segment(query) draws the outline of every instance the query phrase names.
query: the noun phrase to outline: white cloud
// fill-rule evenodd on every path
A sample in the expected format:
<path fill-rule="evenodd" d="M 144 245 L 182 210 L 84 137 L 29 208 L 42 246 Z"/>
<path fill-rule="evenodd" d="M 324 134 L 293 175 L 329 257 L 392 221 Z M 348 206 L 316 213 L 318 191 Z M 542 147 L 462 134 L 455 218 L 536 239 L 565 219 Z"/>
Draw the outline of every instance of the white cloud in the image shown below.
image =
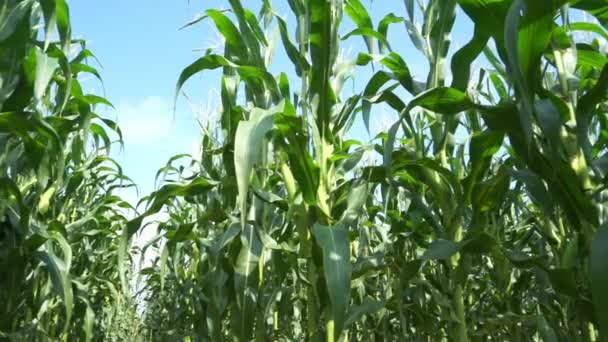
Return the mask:
<path fill-rule="evenodd" d="M 123 133 L 123 137 L 126 145 L 131 145 L 135 144 L 140 145 L 148 144 L 157 140 L 168 137 L 173 124 L 173 116 L 171 106 L 159 97 L 151 96 L 145 98 L 138 102 L 134 103 L 121 103 L 116 106 L 116 110 L 118 117 L 118 123 Z"/>

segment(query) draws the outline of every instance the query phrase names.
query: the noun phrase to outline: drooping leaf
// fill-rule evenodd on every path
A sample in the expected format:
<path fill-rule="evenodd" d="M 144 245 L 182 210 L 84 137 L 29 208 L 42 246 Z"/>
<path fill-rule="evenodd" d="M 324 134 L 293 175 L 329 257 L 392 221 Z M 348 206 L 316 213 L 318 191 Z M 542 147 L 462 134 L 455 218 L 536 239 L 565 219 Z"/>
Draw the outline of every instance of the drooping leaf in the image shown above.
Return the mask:
<path fill-rule="evenodd" d="M 452 82 L 451 87 L 461 91 L 465 91 L 469 83 L 471 68 L 474 61 L 483 51 L 488 41 L 489 37 L 488 33 L 482 30 L 480 26 L 475 26 L 474 34 L 470 41 L 454 54 L 451 63 L 452 77 Z"/>
<path fill-rule="evenodd" d="M 557 342 L 558 340 L 557 336 L 555 332 L 551 326 L 548 323 L 544 316 L 538 314 L 537 319 L 537 326 L 541 337 L 544 342 Z"/>
<path fill-rule="evenodd" d="M 303 57 L 290 39 L 288 31 L 286 22 L 281 18 L 277 16 L 277 20 L 282 42 L 288 56 L 294 65 L 296 69 L 296 74 L 301 77 L 303 73 L 310 69 L 310 65 L 304 55 Z"/>
<path fill-rule="evenodd" d="M 373 24 L 370 16 L 367 10 L 363 4 L 358 0 L 347 0 L 344 9 L 345 12 L 356 25 L 358 30 L 364 38 L 369 53 L 374 53 L 374 46 L 371 38 L 378 38 L 371 35 L 363 34 L 363 32 L 373 32 Z M 355 31 L 353 31 L 341 39 L 347 39 Z M 383 36 L 380 33 L 379 36 Z"/>
<path fill-rule="evenodd" d="M 604 28 L 608 28 L 608 6 L 603 1 L 599 0 L 582 0 L 574 2 L 573 7 L 587 12 L 596 17 L 604 27 Z"/>
<path fill-rule="evenodd" d="M 126 226 L 127 238 L 129 238 L 138 231 L 144 218 L 148 217 L 159 212 L 168 202 L 170 200 L 176 197 L 196 196 L 205 192 L 217 185 L 217 182 L 199 177 L 185 185 L 171 184 L 165 185 L 151 195 L 149 199 L 149 206 L 145 212 L 129 221 Z"/>
<path fill-rule="evenodd" d="M 55 58 L 50 57 L 39 49 L 35 49 L 36 59 L 36 68 L 34 88 L 34 96 L 37 101 L 40 101 L 47 88 L 52 77 L 55 71 L 59 64 L 59 60 Z"/>
<path fill-rule="evenodd" d="M 448 115 L 453 115 L 472 108 L 473 104 L 466 94 L 456 89 L 448 87 L 437 87 L 421 93 L 417 96 L 408 104 L 408 108 L 413 108 L 417 106 L 423 107 L 425 109 L 438 113 Z"/>
<path fill-rule="evenodd" d="M 260 162 L 262 150 L 266 133 L 272 129 L 275 114 L 283 111 L 284 103 L 270 110 L 265 110 L 254 108 L 250 114 L 249 120 L 239 122 L 237 129 L 234 150 L 234 162 L 236 173 L 241 211 L 241 222 L 244 227 L 247 213 L 247 197 L 251 172 L 255 164 Z"/>
<path fill-rule="evenodd" d="M 267 86 L 274 99 L 278 101 L 281 97 L 276 81 L 272 75 L 265 70 L 257 67 L 243 65 L 239 65 L 229 61 L 225 58 L 221 56 L 212 54 L 200 58 L 184 69 L 181 73 L 176 86 L 175 97 L 175 102 L 180 91 L 186 81 L 196 74 L 205 70 L 211 70 L 223 67 L 230 67 L 235 69 L 243 79 Z"/>
<path fill-rule="evenodd" d="M 554 208 L 555 206 L 554 201 L 543 181 L 534 173 L 528 170 L 518 170 L 512 172 L 512 176 L 516 179 L 524 183 L 533 201 L 543 210 L 544 214 L 551 218 L 554 216 Z"/>
<path fill-rule="evenodd" d="M 352 223 L 360 215 L 363 206 L 369 194 L 368 186 L 365 182 L 353 187 L 349 193 L 347 200 L 348 205 L 342 216 L 341 220 L 347 224 Z"/>
<path fill-rule="evenodd" d="M 433 242 L 425 252 L 421 258 L 423 260 L 446 260 L 450 258 L 459 252 L 463 245 L 462 243 L 446 240 L 439 239 Z"/>
<path fill-rule="evenodd" d="M 352 306 L 349 310 L 348 317 L 345 322 L 344 327 L 346 329 L 366 315 L 372 314 L 378 311 L 384 307 L 385 303 L 386 302 L 374 300 L 370 298 L 365 298 L 360 305 Z"/>
<path fill-rule="evenodd" d="M 374 53 L 375 49 L 372 47 L 374 46 L 371 40 L 373 38 L 377 40 L 381 46 L 384 46 L 391 50 L 390 45 L 388 41 L 385 36 L 371 28 L 358 28 L 349 32 L 340 39 L 346 40 L 352 36 L 360 36 L 365 37 L 366 41 L 370 41 L 370 53 Z"/>
<path fill-rule="evenodd" d="M 390 24 L 395 24 L 403 22 L 405 20 L 401 17 L 399 17 L 392 13 L 388 13 L 378 24 L 377 32 L 381 34 L 384 38 L 384 41 L 388 41 L 388 29 Z M 389 46 L 385 45 L 380 39 L 378 43 L 380 53 L 385 53 Z"/>
<path fill-rule="evenodd" d="M 477 182 L 481 180 L 490 165 L 491 160 L 494 155 L 502 145 L 504 138 L 504 134 L 500 132 L 485 131 L 478 134 L 476 134 L 471 138 L 471 142 L 469 146 L 470 151 L 471 165 L 470 173 L 464 183 L 465 189 L 465 196 L 467 201 L 471 201 L 471 197 L 474 186 Z"/>
<path fill-rule="evenodd" d="M 59 234 L 53 234 L 53 239 L 58 242 L 64 255 L 64 259 L 59 258 L 53 251 L 47 248 L 47 250 L 36 252 L 37 257 L 46 264 L 50 276 L 52 281 L 54 291 L 61 297 L 65 308 L 66 318 L 64 326 L 64 331 L 68 327 L 71 319 L 74 303 L 71 277 L 70 276 L 71 249 L 63 237 Z"/>

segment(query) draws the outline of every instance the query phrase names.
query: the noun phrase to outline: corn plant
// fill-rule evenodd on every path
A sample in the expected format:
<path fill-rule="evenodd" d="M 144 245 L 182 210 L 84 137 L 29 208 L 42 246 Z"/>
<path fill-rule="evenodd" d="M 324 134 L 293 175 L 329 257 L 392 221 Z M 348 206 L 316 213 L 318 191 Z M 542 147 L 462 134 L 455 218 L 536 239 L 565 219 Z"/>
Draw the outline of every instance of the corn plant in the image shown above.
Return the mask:
<path fill-rule="evenodd" d="M 218 71 L 221 102 L 218 121 L 201 124 L 201 155 L 176 155 L 157 173 L 160 188 L 142 199 L 143 211 L 127 220 L 131 207 L 112 192 L 131 183 L 108 153 L 114 142 L 108 132 L 122 140 L 117 124 L 94 113 L 98 105 L 112 106 L 106 99 L 82 92 L 77 75 L 98 72 L 85 61 L 93 56 L 84 43 L 70 38 L 69 13 L 64 1 L 5 1 L 0 8 L 0 146 L 1 250 L 0 309 L 6 320 L 0 322 L 0 337 L 11 339 L 113 339 L 247 341 L 490 340 L 599 341 L 608 339 L 608 300 L 602 286 L 608 281 L 606 210 L 607 5 L 595 0 L 404 0 L 393 13 L 383 13 L 378 22 L 362 0 L 288 0 L 289 20 L 267 0 L 253 12 L 237 0 L 229 0 L 227 10 L 208 9 L 186 27 L 210 20 L 225 41 L 222 50 L 208 49 L 179 75 L 175 100 L 192 76 Z M 450 41 L 460 12 L 475 28 L 469 41 L 458 48 Z M 365 141 L 371 122 L 377 121 L 380 106 L 387 107 L 397 120 L 385 130 Z M 136 251 L 129 247 L 135 235 L 148 225 L 156 225 L 157 236 Z M 143 256 L 158 252 L 131 283 L 130 261 L 135 251 Z M 416 80 L 408 65 L 418 53 L 428 65 L 428 75 Z M 339 50 L 342 41 L 359 42 L 357 55 L 351 59 Z M 278 54 L 292 69 L 273 74 L 272 61 Z M 348 79 L 355 79 L 353 91 L 343 87 Z M 392 36 L 410 38 L 407 46 Z M 54 29 L 59 33 L 59 42 L 51 39 Z M 580 21 L 583 12 L 594 21 Z"/>
<path fill-rule="evenodd" d="M 173 159 L 160 173 L 167 175 L 166 184 L 150 196 L 148 215 L 167 207 L 169 219 L 158 223 L 159 236 L 149 244 L 163 246 L 154 264 L 144 270 L 151 336 L 178 332 L 158 326 L 174 327 L 179 322 L 179 335 L 217 340 L 233 337 L 239 340 L 371 340 L 506 340 L 595 340 L 605 337 L 605 299 L 601 288 L 606 275 L 604 212 L 605 100 L 605 5 L 591 1 L 403 1 L 402 16 L 388 12 L 376 26 L 362 1 L 288 1 L 297 26 L 293 39 L 287 24 L 265 0 L 258 16 L 233 0 L 228 11 L 209 10 L 194 22 L 211 19 L 226 41 L 223 56 L 209 52 L 181 72 L 177 90 L 196 73 L 222 68 L 220 125 L 203 131 L 201 156 L 193 158 L 189 168 L 178 167 Z M 400 119 L 368 143 L 346 138 L 356 121 L 362 121 L 367 128 L 378 104 L 388 105 Z M 261 27 L 275 27 L 300 86 L 292 92 L 293 76 L 269 74 L 269 59 L 274 45 Z M 453 52 L 450 40 L 458 8 L 475 24 L 471 40 Z M 372 67 L 373 74 L 357 94 L 343 92 L 342 84 L 355 70 Z M 365 48 L 353 61 L 337 60 L 340 40 L 362 37 Z M 415 49 L 400 55 L 386 32 L 402 24 Z M 422 53 L 430 69 L 426 79 L 414 80 L 407 65 L 411 53 Z M 596 17 L 600 24 L 571 21 L 572 7 Z M 589 31 L 592 42 L 579 42 L 573 32 Z M 356 29 L 345 34 L 339 30 L 347 16 Z M 166 305 L 179 297 L 178 311 L 171 312 Z M 488 66 L 474 70 L 474 61 L 483 61 Z M 135 232 L 143 217 L 130 222 Z M 361 161 L 370 153 L 377 162 Z"/>
<path fill-rule="evenodd" d="M 106 99 L 92 94 L 84 94 L 78 76 L 87 73 L 99 78 L 97 70 L 86 62 L 95 56 L 86 47 L 85 41 L 71 39 L 68 7 L 64 0 L 51 1 L 7 0 L 0 4 L 0 271 L 0 338 L 11 340 L 88 340 L 104 338 L 116 323 L 117 311 L 135 313 L 126 283 L 128 266 L 118 264 L 121 234 L 127 220 L 124 216 L 130 205 L 113 194 L 116 189 L 133 185 L 109 156 L 110 148 L 116 135 L 121 140 L 121 133 L 115 122 L 95 113 L 99 105 L 112 106 Z M 54 33 L 58 33 L 58 41 L 53 40 Z"/>

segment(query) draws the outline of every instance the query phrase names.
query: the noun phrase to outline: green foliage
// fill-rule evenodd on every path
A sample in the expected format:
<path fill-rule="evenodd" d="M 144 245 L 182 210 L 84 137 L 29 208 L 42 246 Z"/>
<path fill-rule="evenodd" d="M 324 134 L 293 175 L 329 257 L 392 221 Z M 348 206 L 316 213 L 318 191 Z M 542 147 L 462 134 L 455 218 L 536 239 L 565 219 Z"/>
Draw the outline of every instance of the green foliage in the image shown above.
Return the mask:
<path fill-rule="evenodd" d="M 112 143 L 109 132 L 121 137 L 121 132 L 115 123 L 96 114 L 97 105 L 112 105 L 101 97 L 82 93 L 78 78 L 83 71 L 99 75 L 94 68 L 83 63 L 91 55 L 84 42 L 71 39 L 68 7 L 64 1 L 23 1 L 7 0 L 0 5 L 0 274 L 0 316 L 0 338 L 11 340 L 90 340 L 108 337 L 105 332 L 112 329 L 116 335 L 127 330 L 116 325 L 117 310 L 135 310 L 129 294 L 121 291 L 119 270 L 117 263 L 120 237 L 126 223 L 125 214 L 130 205 L 112 193 L 117 189 L 132 186 L 131 182 L 122 172 L 118 164 L 108 157 Z M 59 41 L 52 41 L 53 32 L 59 32 Z M 127 331 L 136 332 L 133 325 Z"/>
<path fill-rule="evenodd" d="M 193 222 L 189 240 L 166 238 L 167 261 L 161 257 L 147 273 L 149 317 L 158 317 L 155 301 L 160 289 L 155 270 L 166 263 L 173 279 L 201 292 L 172 321 L 182 324 L 191 316 L 190 337 L 224 340 L 233 336 L 240 340 L 397 340 L 401 339 L 502 340 L 593 340 L 602 337 L 602 315 L 603 243 L 600 226 L 605 217 L 605 65 L 591 60 L 604 57 L 599 42 L 605 35 L 599 2 L 573 2 L 572 6 L 599 15 L 600 24 L 571 23 L 567 1 L 405 1 L 404 16 L 387 13 L 376 28 L 364 2 L 288 1 L 297 23 L 296 36 L 291 38 L 285 20 L 277 16 L 270 2 L 265 2 L 256 24 L 236 0 L 220 21 L 211 18 L 227 42 L 222 58 L 210 53 L 182 72 L 177 89 L 194 73 L 222 66 L 221 132 L 212 126 L 202 136 L 202 155 L 192 158 L 191 175 L 182 171 L 170 178 L 179 184 L 200 177 L 213 180 L 218 185 L 194 197 L 173 198 L 165 203 L 170 218 L 158 226 L 169 233 L 183 222 Z M 272 55 L 271 46 L 257 33 L 262 22 L 266 29 L 275 21 L 288 60 L 292 62 L 300 86 L 291 94 L 284 74 L 272 77 L 283 84 L 279 93 L 257 55 Z M 422 81 L 414 79 L 406 63 L 410 56 L 397 53 L 387 33 L 390 23 L 404 22 L 407 35 L 429 63 L 429 75 Z M 400 119 L 369 143 L 347 139 L 355 121 L 362 120 L 368 130 L 376 105 L 386 103 Z M 472 39 L 448 59 L 457 6 L 474 22 Z M 345 63 L 337 60 L 339 41 L 361 35 L 367 51 Z M 360 94 L 342 91 L 342 79 L 372 65 L 374 70 Z M 582 30 L 593 33 L 591 44 L 578 42 L 571 33 Z M 343 11 L 356 27 L 340 37 Z M 473 62 L 485 58 L 489 63 L 473 78 Z M 163 295 L 177 298 L 184 293 L 164 290 Z M 238 35 L 244 45 L 230 47 Z M 208 60 L 226 61 L 213 67 Z M 375 154 L 364 164 L 362 155 Z M 255 70 L 256 78 L 242 70 Z"/>
<path fill-rule="evenodd" d="M 99 73 L 83 61 L 91 55 L 82 42 L 71 41 L 67 5 L 62 1 L 7 1 L 0 7 L 0 272 L 0 314 L 0 335 L 15 339 L 58 339 L 294 341 L 441 340 L 469 341 L 500 340 L 586 341 L 607 340 L 606 279 L 608 138 L 606 41 L 606 7 L 601 1 L 473 0 L 405 0 L 403 17 L 387 12 L 376 26 L 364 1 L 289 0 L 296 34 L 265 0 L 257 17 L 238 0 L 229 0 L 228 11 L 209 10 L 185 27 L 210 19 L 226 41 L 222 55 L 210 50 L 182 71 L 178 78 L 176 95 L 193 75 L 220 68 L 221 109 L 218 123 L 210 122 L 201 132 L 201 156 L 176 155 L 157 174 L 165 183 L 143 200 L 147 208 L 127 221 L 125 210 L 130 207 L 111 192 L 131 183 L 108 156 L 112 142 L 106 130 L 122 136 L 116 124 L 93 113 L 97 105 L 109 105 L 106 99 L 82 93 L 77 77 L 80 72 Z M 154 214 L 165 213 L 156 223 L 158 235 L 138 252 L 157 251 L 151 265 L 139 269 L 136 296 L 129 291 L 130 241 Z M 424 80 L 416 80 L 407 65 L 415 50 L 404 51 L 389 37 L 403 21 L 400 37 L 408 37 L 430 67 Z M 367 143 L 353 127 L 361 120 L 369 133 L 371 120 L 378 121 L 377 106 L 385 104 L 397 120 Z M 270 62 L 276 46 L 264 33 L 274 28 L 297 77 L 272 73 Z M 473 36 L 457 51 L 449 40 L 459 9 L 474 23 Z M 340 58 L 340 41 L 362 36 L 364 48 L 353 61 Z M 571 22 L 571 6 L 597 18 L 599 23 Z M 364 83 L 360 90 L 346 91 L 342 86 L 350 76 Z M 585 42 L 572 33 L 580 31 L 592 33 Z M 59 30 L 59 43 L 49 38 L 53 29 Z M 80 44 L 75 58 L 68 49 Z M 355 29 L 343 34 L 344 22 Z M 474 70 L 476 60 L 487 62 Z"/>

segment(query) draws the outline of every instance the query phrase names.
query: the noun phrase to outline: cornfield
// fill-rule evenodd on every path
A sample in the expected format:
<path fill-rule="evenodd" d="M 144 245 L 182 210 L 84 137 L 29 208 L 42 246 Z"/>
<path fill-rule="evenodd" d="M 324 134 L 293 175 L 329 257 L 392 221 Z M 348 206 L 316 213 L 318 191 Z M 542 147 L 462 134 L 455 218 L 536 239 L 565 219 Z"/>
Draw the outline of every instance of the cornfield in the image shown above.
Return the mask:
<path fill-rule="evenodd" d="M 394 3 L 394 12 L 377 14 L 376 3 L 363 0 L 287 0 L 288 15 L 281 15 L 270 0 L 252 3 L 228 0 L 226 9 L 208 9 L 184 27 L 191 30 L 205 21 L 214 25 L 224 44 L 204 51 L 177 76 L 176 101 L 191 78 L 214 71 L 221 104 L 217 121 L 205 122 L 200 133 L 200 155 L 178 154 L 156 173 L 160 186 L 134 206 L 120 197 L 121 189 L 136 187 L 110 153 L 123 143 L 119 124 L 98 113 L 113 104 L 102 96 L 82 92 L 81 75 L 101 77 L 85 40 L 72 38 L 69 9 L 65 0 L 0 0 L 0 340 L 15 341 L 174 341 L 608 341 L 608 4 L 601 0 L 412 0 Z M 461 45 L 450 41 L 458 19 L 470 21 L 474 30 Z M 407 66 L 415 60 L 426 63 L 428 73 L 421 78 Z M 141 246 L 134 243 L 150 226 L 156 236 Z M 276 70 L 275 59 L 283 59 L 290 70 Z M 381 121 L 391 121 L 375 133 Z M 346 54 L 346 44 L 357 49 Z"/>

